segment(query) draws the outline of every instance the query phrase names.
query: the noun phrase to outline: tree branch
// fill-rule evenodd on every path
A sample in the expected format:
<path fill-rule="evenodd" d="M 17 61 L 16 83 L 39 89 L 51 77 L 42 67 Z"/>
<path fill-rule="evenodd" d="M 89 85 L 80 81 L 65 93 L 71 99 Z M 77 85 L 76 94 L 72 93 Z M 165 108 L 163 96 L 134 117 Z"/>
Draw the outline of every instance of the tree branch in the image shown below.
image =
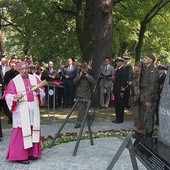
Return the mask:
<path fill-rule="evenodd" d="M 163 3 L 163 0 L 161 0 L 159 3 L 155 4 L 151 10 L 150 10 L 142 21 L 142 22 L 146 22 L 146 23 L 150 22 L 152 18 L 156 15 L 157 15 L 157 14 L 163 7 L 169 3 L 170 3 L 170 0 L 166 1 L 168 2 Z"/>
<path fill-rule="evenodd" d="M 114 5 L 118 3 L 119 3 L 123 6 L 121 3 L 122 1 L 126 1 L 124 0 L 112 0 L 113 2 L 112 1 L 113 5 Z"/>
<path fill-rule="evenodd" d="M 2 28 L 3 27 L 11 26 L 11 24 L 1 24 Z"/>
<path fill-rule="evenodd" d="M 76 12 L 70 10 L 64 9 L 57 5 L 56 7 L 58 11 L 60 11 L 62 13 L 74 16 L 76 16 Z"/>
<path fill-rule="evenodd" d="M 8 25 L 10 25 L 14 27 L 17 31 L 23 35 L 24 35 L 23 31 L 20 29 L 14 24 L 5 18 L 1 16 L 1 20 L 2 18 L 6 23 L 7 21 Z M 7 24 L 6 25 L 7 27 Z"/>

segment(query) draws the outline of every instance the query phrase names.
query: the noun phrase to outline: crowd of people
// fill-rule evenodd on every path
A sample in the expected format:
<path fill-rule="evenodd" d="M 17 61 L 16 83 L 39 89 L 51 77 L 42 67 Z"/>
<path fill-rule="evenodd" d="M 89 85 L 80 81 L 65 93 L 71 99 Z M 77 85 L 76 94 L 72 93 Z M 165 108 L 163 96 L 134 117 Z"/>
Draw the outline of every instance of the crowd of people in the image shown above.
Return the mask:
<path fill-rule="evenodd" d="M 109 99 L 112 94 L 114 98 L 114 104 L 116 116 L 116 119 L 111 122 L 118 124 L 124 122 L 124 110 L 130 108 L 134 117 L 134 126 L 136 127 L 136 131 L 132 136 L 137 139 L 139 139 L 142 137 L 152 137 L 154 130 L 154 124 L 159 125 L 159 103 L 166 75 L 167 66 L 161 65 L 160 60 L 155 61 L 157 60 L 153 54 L 146 54 L 142 61 L 136 62 L 133 68 L 131 62 L 130 57 L 126 56 L 116 58 L 115 63 L 115 67 L 111 67 L 109 58 L 105 58 L 99 74 L 100 80 L 100 103 L 101 109 L 108 107 Z"/>
<path fill-rule="evenodd" d="M 166 74 L 166 67 L 160 64 L 156 65 L 154 63 L 156 59 L 153 54 L 146 54 L 142 60 L 132 65 L 130 57 L 126 56 L 116 58 L 114 64 L 111 63 L 111 59 L 107 57 L 103 58 L 103 63 L 99 70 L 98 79 L 94 80 L 92 71 L 90 66 L 85 63 L 80 64 L 72 58 L 70 58 L 60 64 L 58 69 L 54 67 L 53 61 L 48 61 L 47 65 L 42 66 L 37 62 L 33 60 L 32 56 L 27 56 L 23 58 L 19 59 L 14 54 L 9 58 L 11 59 L 1 58 L 0 69 L 0 85 L 1 90 L 0 99 L 0 107 L 8 118 L 8 122 L 13 127 L 9 146 L 6 158 L 10 160 L 18 161 L 24 163 L 29 163 L 29 159 L 37 158 L 41 155 L 40 142 L 40 120 L 39 112 L 40 100 L 42 107 L 57 108 L 59 107 L 70 108 L 74 105 L 74 100 L 79 98 L 91 100 L 97 84 L 99 85 L 100 105 L 100 109 L 107 109 L 110 105 L 110 101 L 114 99 L 114 105 L 116 117 L 112 122 L 116 124 L 123 123 L 124 121 L 124 109 L 131 109 L 134 119 L 134 125 L 137 129 L 133 135 L 134 138 L 148 137 L 152 137 L 155 122 L 158 126 L 159 122 L 158 108 L 162 90 Z M 30 91 L 31 86 L 36 85 L 45 79 L 50 84 L 43 89 L 40 88 L 35 91 Z M 83 113 L 78 116 L 78 121 L 83 121 Z M 0 141 L 2 136 L 1 120 L 0 122 Z M 82 125 L 78 123 L 74 128 L 78 128 Z M 24 108 L 24 117 L 20 114 Z M 14 139 L 19 133 L 18 141 Z M 34 138 L 34 141 L 30 141 L 30 137 Z M 20 148 L 19 152 L 15 149 L 19 147 Z M 24 90 L 26 94 L 22 95 Z M 53 95 L 56 97 L 54 101 Z M 19 156 L 16 152 L 20 153 Z"/>

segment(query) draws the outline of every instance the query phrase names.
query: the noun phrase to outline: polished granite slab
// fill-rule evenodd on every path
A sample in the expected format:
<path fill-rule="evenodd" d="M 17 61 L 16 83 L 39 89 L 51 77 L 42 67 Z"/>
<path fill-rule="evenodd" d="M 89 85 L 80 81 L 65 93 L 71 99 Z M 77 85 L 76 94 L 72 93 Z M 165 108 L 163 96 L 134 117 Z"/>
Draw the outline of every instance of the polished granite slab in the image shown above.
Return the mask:
<path fill-rule="evenodd" d="M 147 169 L 153 170 L 170 170 L 170 147 L 158 141 L 157 138 L 142 138 L 141 140 L 137 141 L 135 141 L 134 146 L 135 151 L 136 155 L 140 161 L 144 164 Z"/>

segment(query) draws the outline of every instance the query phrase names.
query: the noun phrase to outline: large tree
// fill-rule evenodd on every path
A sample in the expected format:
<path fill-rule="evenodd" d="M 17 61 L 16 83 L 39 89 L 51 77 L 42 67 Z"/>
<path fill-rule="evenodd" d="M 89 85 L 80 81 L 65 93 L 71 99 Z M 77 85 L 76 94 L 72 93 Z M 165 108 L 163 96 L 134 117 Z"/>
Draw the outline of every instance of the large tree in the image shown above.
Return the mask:
<path fill-rule="evenodd" d="M 94 29 L 94 37 L 93 50 L 93 54 L 92 65 L 93 75 L 96 80 L 96 83 L 98 83 L 98 81 L 99 75 L 98 77 L 100 67 L 102 64 L 103 59 L 106 57 L 112 58 L 112 5 L 113 5 L 111 0 L 96 0 L 95 3 L 95 10 Z M 94 92 L 95 102 L 96 106 L 99 106 L 99 97 L 99 92 L 98 87 L 97 85 L 95 90 L 94 88 Z"/>
<path fill-rule="evenodd" d="M 112 1 L 110 0 L 96 0 L 95 3 L 95 8 L 94 31 L 94 35 L 93 56 L 93 62 L 92 67 L 95 73 L 98 73 L 95 71 L 99 70 L 100 67 L 105 56 L 106 57 L 112 58 Z M 95 78 L 97 78 L 97 76 L 98 75 L 94 74 Z"/>

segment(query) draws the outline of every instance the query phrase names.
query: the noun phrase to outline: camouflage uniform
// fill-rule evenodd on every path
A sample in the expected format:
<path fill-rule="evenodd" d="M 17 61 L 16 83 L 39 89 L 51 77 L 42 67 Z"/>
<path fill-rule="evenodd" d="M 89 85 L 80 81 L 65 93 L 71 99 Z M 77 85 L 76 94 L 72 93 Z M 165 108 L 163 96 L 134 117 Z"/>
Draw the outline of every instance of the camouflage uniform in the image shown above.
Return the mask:
<path fill-rule="evenodd" d="M 75 92 L 76 98 L 86 99 L 87 100 L 91 100 L 92 96 L 92 93 L 95 82 L 93 78 L 90 74 L 86 74 L 88 75 L 82 75 L 82 76 L 80 75 L 76 77 L 75 77 L 74 81 L 76 89 L 75 88 Z M 83 119 L 83 117 L 85 113 L 86 106 L 82 104 L 82 106 L 79 106 L 78 122 L 79 121 L 81 122 Z"/>
<path fill-rule="evenodd" d="M 80 75 L 76 77 L 75 77 L 74 81 L 76 88 L 76 98 L 82 98 L 88 100 L 90 100 L 92 96 L 92 93 L 95 82 L 93 78 L 90 74 L 85 75 L 87 76 L 82 76 L 84 75 L 80 76 Z"/>
<path fill-rule="evenodd" d="M 136 72 L 133 74 L 131 87 L 130 92 L 130 103 L 132 112 L 134 119 L 134 125 L 137 129 L 138 132 L 141 133 L 143 132 L 143 125 L 141 120 L 140 105 L 140 99 L 139 88 L 140 76 L 140 72 Z"/>
<path fill-rule="evenodd" d="M 154 119 L 154 114 L 156 113 L 156 109 L 158 97 L 157 95 L 158 81 L 158 73 L 156 68 L 152 65 L 148 66 L 149 67 L 143 66 L 143 68 L 141 73 L 140 86 L 140 92 L 141 112 L 142 120 L 145 132 L 145 134 L 151 135 L 153 133 Z M 151 109 L 148 110 L 145 105 L 146 102 L 150 102 L 151 104 Z"/>

